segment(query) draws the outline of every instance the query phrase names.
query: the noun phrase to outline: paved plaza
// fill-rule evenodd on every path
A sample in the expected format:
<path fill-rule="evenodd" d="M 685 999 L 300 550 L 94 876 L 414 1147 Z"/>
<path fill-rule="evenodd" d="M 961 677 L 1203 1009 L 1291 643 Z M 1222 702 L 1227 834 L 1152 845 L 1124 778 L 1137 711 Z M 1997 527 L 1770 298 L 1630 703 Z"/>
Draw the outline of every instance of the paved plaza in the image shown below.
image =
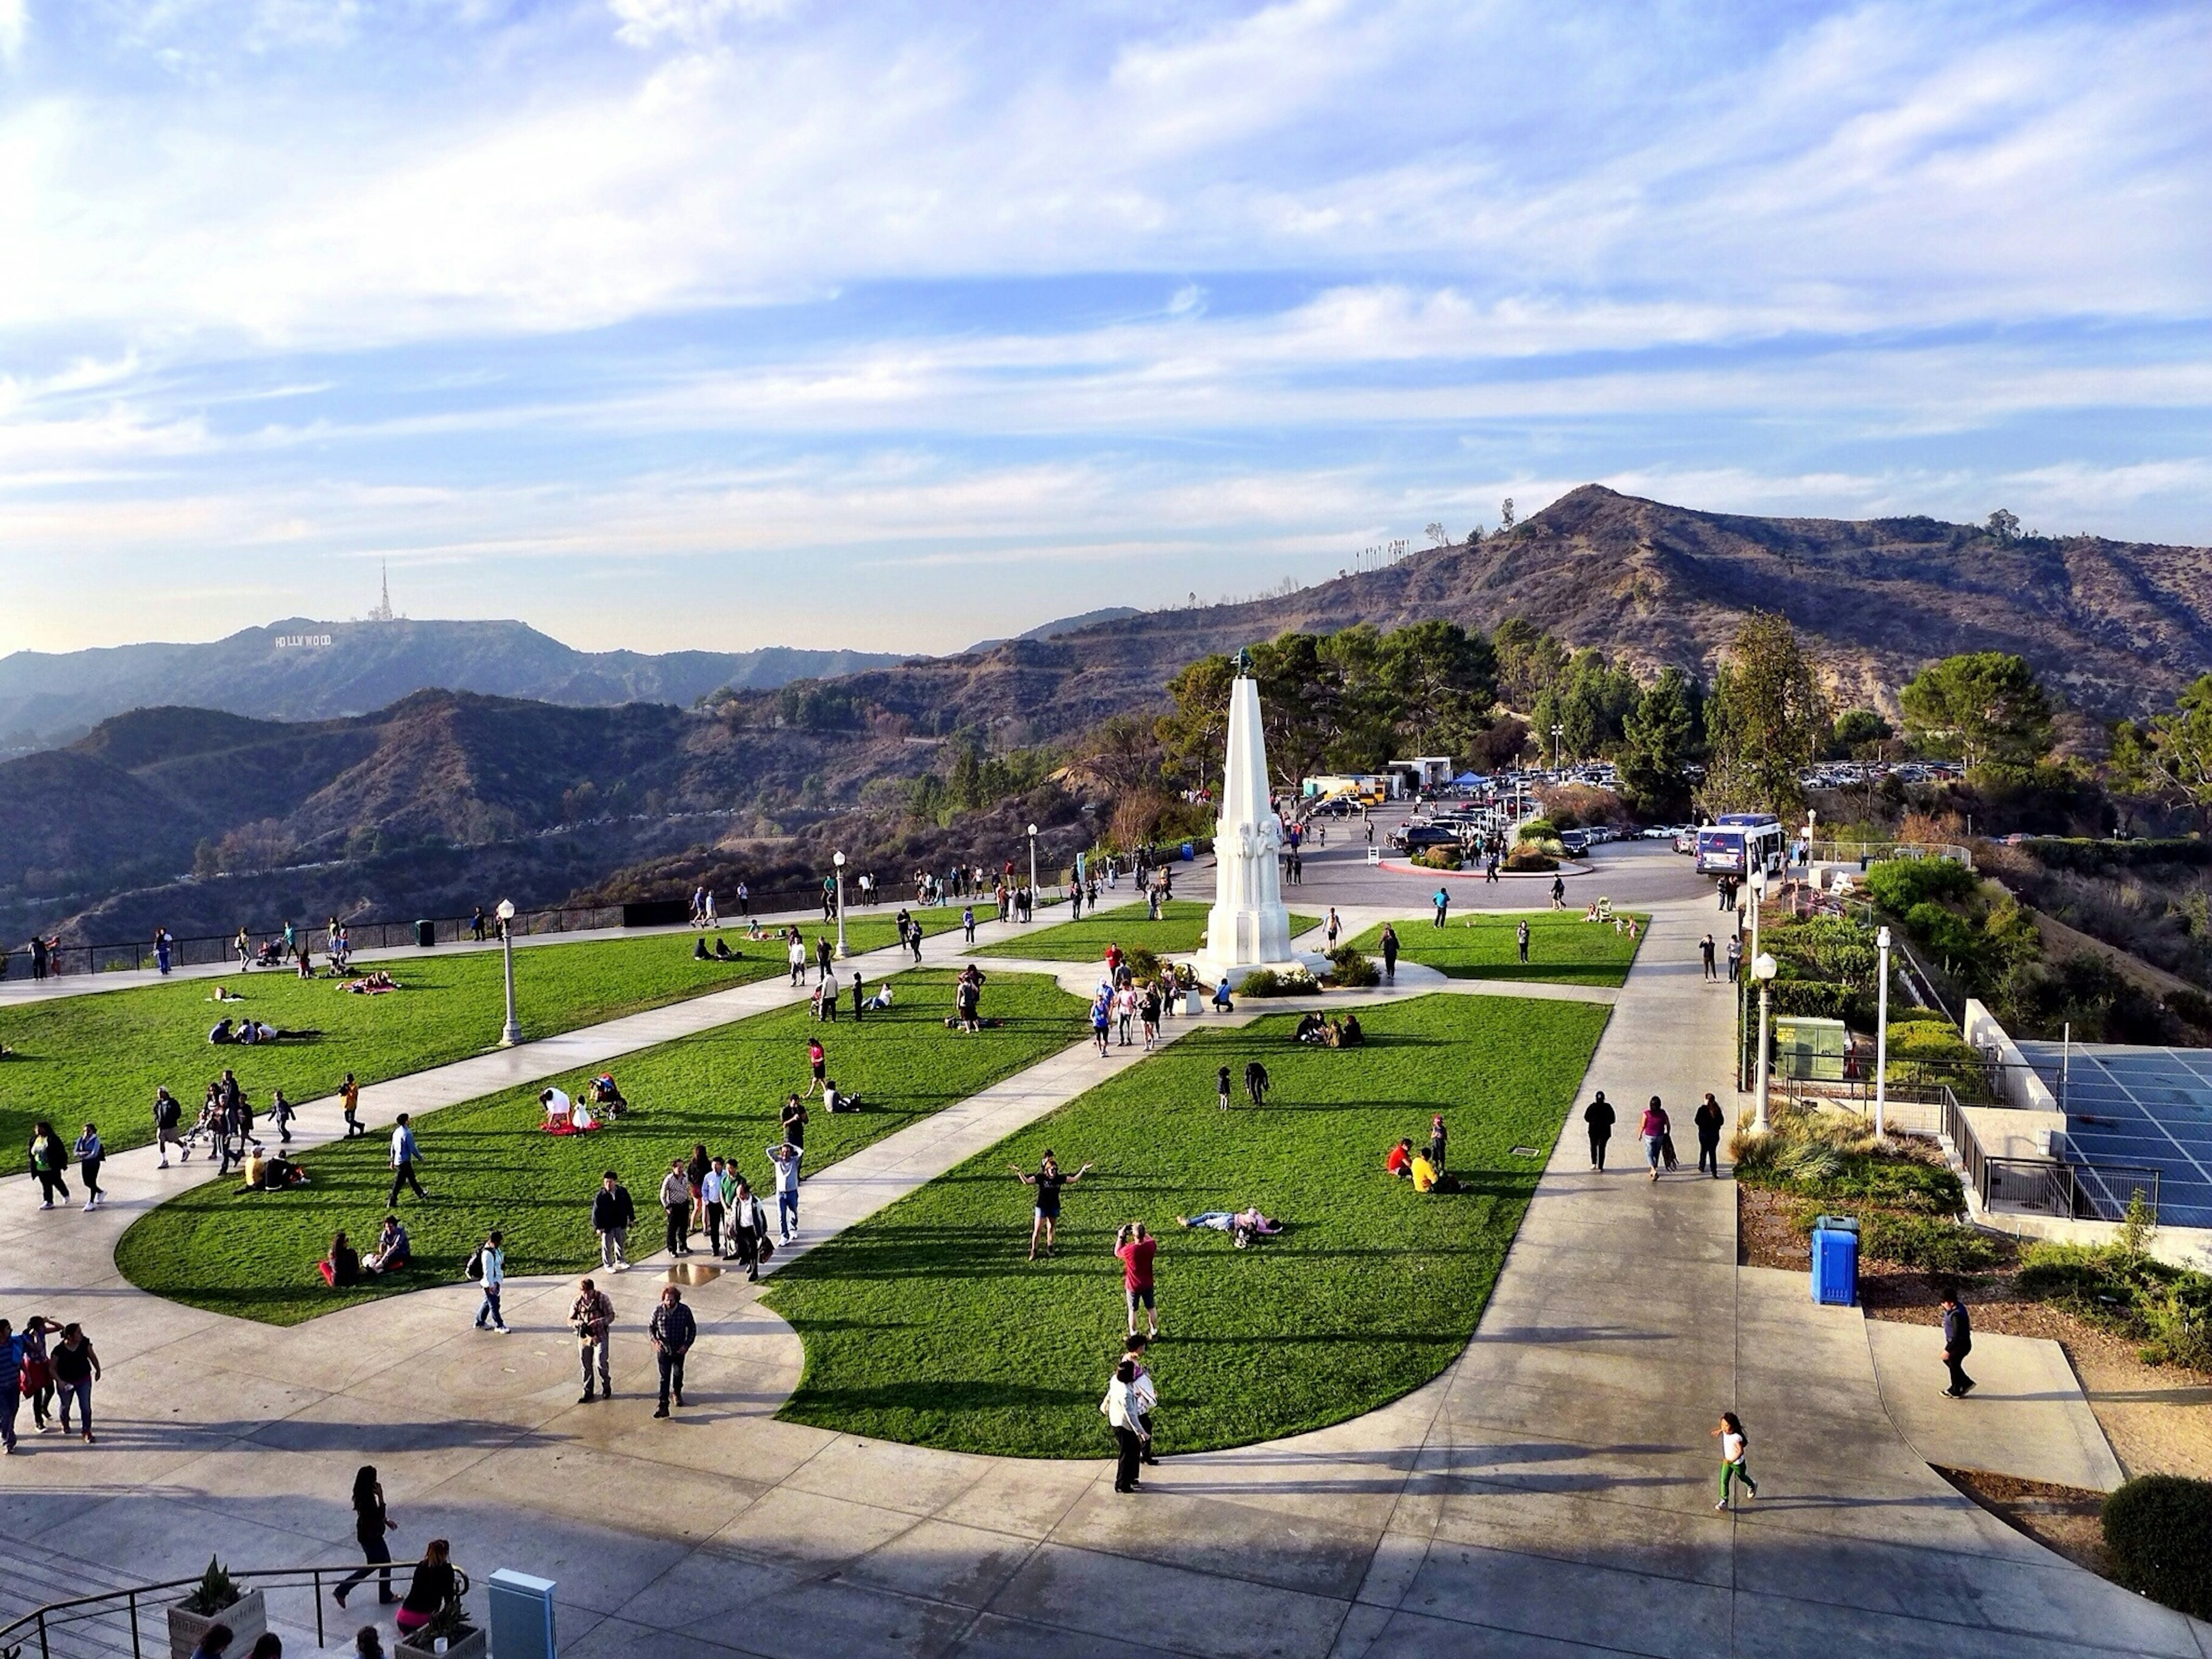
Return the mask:
<path fill-rule="evenodd" d="M 96 1446 L 26 1435 L 32 1454 L 0 1463 L 0 1619 L 43 1599 L 197 1571 L 214 1547 L 235 1566 L 357 1561 L 347 1494 L 357 1464 L 380 1469 L 403 1562 L 436 1534 L 473 1574 L 506 1565 L 558 1581 L 562 1651 L 574 1656 L 1263 1656 L 1310 1659 L 1514 1654 L 2045 1656 L 2092 1652 L 2212 1656 L 2212 1632 L 2068 1565 L 1969 1503 L 1928 1467 L 1931 1461 L 2110 1486 L 2120 1473 L 2054 1345 L 1984 1339 L 1972 1401 L 1943 1401 L 1929 1334 L 1810 1304 L 1801 1277 L 1738 1266 L 1733 1183 L 1681 1173 L 1653 1185 L 1620 1133 L 1611 1173 L 1593 1175 L 1571 1115 L 1472 1344 L 1434 1382 L 1369 1416 L 1296 1439 L 1165 1461 L 1134 1497 L 1112 1492 L 1110 1463 L 998 1460 L 879 1443 L 775 1420 L 800 1371 L 799 1341 L 738 1276 L 699 1279 L 686 1290 L 702 1322 L 684 1414 L 654 1422 L 644 1318 L 663 1279 L 657 1262 L 617 1279 L 617 1402 L 577 1406 L 568 1280 L 509 1281 L 506 1340 L 469 1328 L 477 1292 L 466 1285 L 355 1305 L 289 1330 L 234 1320 L 149 1297 L 116 1274 L 113 1241 L 145 1206 L 203 1176 L 200 1165 L 160 1173 L 144 1150 L 112 1160 L 106 1212 L 40 1213 L 29 1182 L 11 1183 L 0 1206 L 0 1309 L 85 1321 L 106 1364 Z M 1709 888 L 1657 847 L 1610 848 L 1571 890 L 1654 911 L 1648 942 L 1622 991 L 1451 980 L 1404 965 L 1394 993 L 1567 996 L 1613 1006 L 1578 1103 L 1602 1087 L 1624 1112 L 1657 1092 L 1681 1120 L 1707 1088 L 1729 1104 L 1730 992 L 1701 981 L 1695 941 L 1716 920 Z M 1078 1046 L 863 1151 L 807 1182 L 804 1237 L 817 1243 L 1142 1056 Z M 794 996 L 780 980 L 740 988 L 367 1090 L 362 1115 L 378 1123 L 781 1006 Z M 1369 868 L 1358 842 L 1310 851 L 1293 909 L 1340 908 L 1349 935 L 1382 917 L 1422 915 L 1437 880 Z M 1714 1420 L 1729 1407 L 1744 1416 L 1760 1495 L 1734 1516 L 1714 1514 Z M 1455 909 L 1539 907 L 1547 882 L 1451 883 Z M 1093 968 L 996 958 L 993 969 L 1038 969 L 1086 989 Z M 275 1607 L 294 1652 L 308 1650 L 298 1599 Z M 928 940 L 926 963 L 958 960 L 957 934 Z"/>

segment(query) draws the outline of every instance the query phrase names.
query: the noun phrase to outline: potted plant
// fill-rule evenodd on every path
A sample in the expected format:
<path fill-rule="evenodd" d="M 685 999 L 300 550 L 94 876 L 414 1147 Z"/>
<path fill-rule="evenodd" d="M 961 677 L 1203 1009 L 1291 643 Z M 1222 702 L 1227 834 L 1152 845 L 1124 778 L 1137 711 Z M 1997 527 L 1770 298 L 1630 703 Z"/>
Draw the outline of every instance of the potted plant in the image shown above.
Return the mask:
<path fill-rule="evenodd" d="M 172 1659 L 190 1659 L 207 1631 L 217 1622 L 228 1626 L 234 1634 L 229 1650 L 242 1655 L 268 1628 L 264 1594 L 258 1589 L 241 1591 L 213 1555 L 198 1584 L 179 1602 L 167 1609 Z"/>
<path fill-rule="evenodd" d="M 395 1659 L 433 1659 L 433 1656 L 442 1656 L 444 1659 L 484 1659 L 488 1648 L 486 1631 L 470 1623 L 462 1604 L 457 1601 L 447 1604 L 419 1631 L 398 1638 L 395 1646 Z"/>

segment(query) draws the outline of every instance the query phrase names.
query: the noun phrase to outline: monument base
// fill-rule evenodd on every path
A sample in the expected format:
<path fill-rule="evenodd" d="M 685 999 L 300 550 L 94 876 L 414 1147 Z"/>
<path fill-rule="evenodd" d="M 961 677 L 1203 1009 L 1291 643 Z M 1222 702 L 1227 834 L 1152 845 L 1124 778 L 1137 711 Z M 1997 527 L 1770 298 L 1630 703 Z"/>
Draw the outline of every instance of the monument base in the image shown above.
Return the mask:
<path fill-rule="evenodd" d="M 1200 953 L 1191 960 L 1204 994 L 1209 996 L 1226 972 L 1232 993 L 1237 991 L 1247 975 L 1264 969 L 1281 974 L 1303 970 L 1320 981 L 1333 967 L 1327 956 L 1308 953 L 1295 953 L 1283 960 L 1263 963 L 1221 963 Z"/>

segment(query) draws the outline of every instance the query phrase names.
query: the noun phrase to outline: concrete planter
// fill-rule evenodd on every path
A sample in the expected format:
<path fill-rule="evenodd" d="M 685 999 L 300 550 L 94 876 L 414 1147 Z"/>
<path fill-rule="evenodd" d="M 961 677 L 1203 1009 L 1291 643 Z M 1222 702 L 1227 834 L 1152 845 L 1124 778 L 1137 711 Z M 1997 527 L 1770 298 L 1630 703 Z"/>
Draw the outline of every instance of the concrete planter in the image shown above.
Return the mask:
<path fill-rule="evenodd" d="M 453 1638 L 442 1650 L 442 1659 L 484 1659 L 488 1650 L 487 1632 L 482 1627 L 471 1626 Z M 440 1653 L 428 1636 L 401 1637 L 397 1642 L 394 1650 L 396 1659 L 432 1659 Z"/>
<path fill-rule="evenodd" d="M 228 1626 L 234 1634 L 228 1651 L 243 1656 L 268 1628 L 264 1594 L 258 1589 L 245 1592 L 238 1601 L 215 1615 L 204 1615 L 186 1611 L 180 1602 L 167 1609 L 171 1659 L 190 1659 L 207 1630 L 219 1622 Z"/>

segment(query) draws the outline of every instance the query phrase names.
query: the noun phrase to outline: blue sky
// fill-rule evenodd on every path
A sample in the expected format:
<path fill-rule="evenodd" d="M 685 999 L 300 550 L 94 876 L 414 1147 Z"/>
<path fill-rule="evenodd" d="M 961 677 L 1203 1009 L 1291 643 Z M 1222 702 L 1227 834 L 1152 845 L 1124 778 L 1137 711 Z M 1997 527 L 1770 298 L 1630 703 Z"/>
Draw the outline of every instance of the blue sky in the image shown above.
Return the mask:
<path fill-rule="evenodd" d="M 388 558 L 396 605 L 416 616 L 517 616 L 582 647 L 743 648 L 773 642 L 935 651 L 1102 604 L 1167 605 L 1332 574 L 1367 544 L 1496 522 L 1590 479 L 1692 506 L 1782 514 L 2018 513 L 2033 528 L 2212 542 L 2212 10 L 2201 5 L 1394 3 L 983 5 L 765 0 L 0 0 L 0 650 L 210 636 L 280 617 L 358 615 Z"/>

